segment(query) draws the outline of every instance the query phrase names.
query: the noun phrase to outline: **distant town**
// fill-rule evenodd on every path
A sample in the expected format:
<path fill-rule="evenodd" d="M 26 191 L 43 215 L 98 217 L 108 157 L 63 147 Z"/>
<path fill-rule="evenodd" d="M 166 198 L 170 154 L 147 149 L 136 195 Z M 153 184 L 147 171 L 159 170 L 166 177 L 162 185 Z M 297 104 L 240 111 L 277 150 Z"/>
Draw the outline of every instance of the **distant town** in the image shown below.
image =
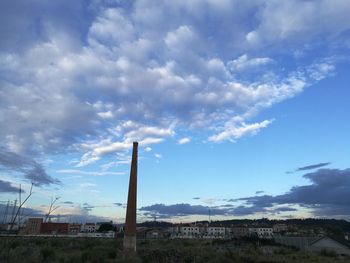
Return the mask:
<path fill-rule="evenodd" d="M 233 239 L 237 240 L 254 239 L 258 241 L 270 240 L 279 244 L 296 248 L 303 250 L 320 251 L 324 246 L 331 247 L 339 254 L 346 255 L 350 255 L 350 223 L 344 220 L 326 219 L 301 219 L 271 220 L 265 218 L 255 220 L 241 219 L 243 220 L 207 221 L 174 224 L 162 221 L 149 221 L 137 224 L 137 239 L 143 240 L 166 239 L 187 239 L 228 240 Z M 124 225 L 116 224 L 111 221 L 101 222 L 77 223 L 55 222 L 44 222 L 44 218 L 29 218 L 21 227 L 13 226 L 9 223 L 1 224 L 0 227 L 2 236 L 34 237 L 58 237 L 95 238 L 123 239 L 124 234 Z"/>

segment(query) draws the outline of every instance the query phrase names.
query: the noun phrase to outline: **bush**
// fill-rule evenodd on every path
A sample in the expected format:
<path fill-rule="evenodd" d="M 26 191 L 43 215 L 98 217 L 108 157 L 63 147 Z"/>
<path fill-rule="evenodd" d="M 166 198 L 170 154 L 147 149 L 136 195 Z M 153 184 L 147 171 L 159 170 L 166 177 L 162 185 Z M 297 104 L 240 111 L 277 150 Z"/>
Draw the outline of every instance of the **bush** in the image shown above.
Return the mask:
<path fill-rule="evenodd" d="M 55 250 L 50 247 L 45 247 L 41 249 L 41 256 L 44 262 L 48 262 L 56 260 L 55 259 Z"/>
<path fill-rule="evenodd" d="M 142 261 L 141 259 L 137 257 L 132 257 L 134 258 L 124 259 L 120 259 L 115 262 L 122 263 L 141 263 Z"/>
<path fill-rule="evenodd" d="M 322 249 L 320 253 L 320 255 L 327 257 L 336 257 L 337 255 L 335 251 L 334 250 L 326 249 Z"/>
<path fill-rule="evenodd" d="M 117 255 L 116 251 L 114 250 L 109 250 L 107 254 L 108 254 L 108 258 L 111 259 L 115 259 Z"/>
<path fill-rule="evenodd" d="M 274 254 L 281 255 L 287 255 L 293 253 L 293 252 L 292 250 L 288 248 L 282 248 L 284 247 L 277 249 L 274 251 Z"/>

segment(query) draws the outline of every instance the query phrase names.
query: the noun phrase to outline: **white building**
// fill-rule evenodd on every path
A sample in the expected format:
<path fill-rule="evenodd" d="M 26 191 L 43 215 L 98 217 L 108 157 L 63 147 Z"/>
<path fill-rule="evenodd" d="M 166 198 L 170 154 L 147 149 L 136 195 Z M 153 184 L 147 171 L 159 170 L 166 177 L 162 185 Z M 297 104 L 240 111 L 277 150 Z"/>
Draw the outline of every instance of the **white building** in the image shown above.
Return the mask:
<path fill-rule="evenodd" d="M 179 234 L 184 238 L 198 238 L 200 235 L 200 227 L 196 226 L 181 226 L 179 229 Z"/>
<path fill-rule="evenodd" d="M 83 224 L 81 228 L 81 232 L 88 233 L 92 233 L 96 232 L 96 224 L 94 223 L 86 223 L 84 224 Z"/>
<path fill-rule="evenodd" d="M 263 227 L 255 227 L 253 228 L 249 228 L 249 234 L 252 236 L 257 236 L 259 238 L 263 238 L 268 239 L 273 238 L 273 228 Z"/>
<path fill-rule="evenodd" d="M 288 230 L 288 226 L 285 224 L 275 224 L 273 227 L 273 232 L 277 233 L 286 232 Z"/>
<path fill-rule="evenodd" d="M 207 227 L 207 230 L 205 234 L 204 233 L 204 238 L 224 238 L 225 236 L 225 227 L 221 227 L 209 226 L 211 227 Z"/>
<path fill-rule="evenodd" d="M 230 237 L 239 238 L 240 238 L 244 237 L 249 236 L 249 228 L 245 227 L 232 227 L 230 230 Z"/>

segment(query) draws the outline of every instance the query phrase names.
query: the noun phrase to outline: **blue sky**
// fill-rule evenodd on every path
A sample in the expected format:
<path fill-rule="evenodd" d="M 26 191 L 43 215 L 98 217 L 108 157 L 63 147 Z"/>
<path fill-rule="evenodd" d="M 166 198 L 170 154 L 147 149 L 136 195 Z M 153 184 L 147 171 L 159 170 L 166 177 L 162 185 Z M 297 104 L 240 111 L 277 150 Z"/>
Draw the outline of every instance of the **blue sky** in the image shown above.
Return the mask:
<path fill-rule="evenodd" d="M 69 220 L 98 220 L 107 218 L 119 222 L 124 221 L 132 141 L 140 142 L 138 205 L 140 221 L 155 217 L 175 221 L 207 219 L 209 209 L 214 218 L 253 218 L 332 217 L 349 219 L 350 205 L 343 200 L 350 194 L 349 146 L 349 97 L 350 6 L 347 0 L 293 1 L 230 1 L 226 0 L 170 1 L 137 0 L 133 1 L 104 0 L 68 1 L 16 0 L 1 2 L 0 7 L 0 181 L 1 210 L 7 201 L 17 199 L 19 183 L 27 193 L 33 181 L 35 192 L 25 207 L 44 214 L 52 197 L 59 196 L 57 214 Z"/>

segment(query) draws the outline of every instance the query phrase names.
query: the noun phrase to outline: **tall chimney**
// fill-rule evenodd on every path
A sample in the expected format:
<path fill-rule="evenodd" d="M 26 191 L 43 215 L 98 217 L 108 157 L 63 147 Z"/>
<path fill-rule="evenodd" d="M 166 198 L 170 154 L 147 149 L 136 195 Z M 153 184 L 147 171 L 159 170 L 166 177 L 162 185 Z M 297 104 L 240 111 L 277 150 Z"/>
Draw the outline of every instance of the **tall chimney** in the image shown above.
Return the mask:
<path fill-rule="evenodd" d="M 133 148 L 131 165 L 130 176 L 129 187 L 127 207 L 125 225 L 124 240 L 123 244 L 124 248 L 124 252 L 128 255 L 128 254 L 132 254 L 136 252 L 136 217 L 137 195 L 137 160 L 138 146 L 138 142 L 133 142 Z"/>

